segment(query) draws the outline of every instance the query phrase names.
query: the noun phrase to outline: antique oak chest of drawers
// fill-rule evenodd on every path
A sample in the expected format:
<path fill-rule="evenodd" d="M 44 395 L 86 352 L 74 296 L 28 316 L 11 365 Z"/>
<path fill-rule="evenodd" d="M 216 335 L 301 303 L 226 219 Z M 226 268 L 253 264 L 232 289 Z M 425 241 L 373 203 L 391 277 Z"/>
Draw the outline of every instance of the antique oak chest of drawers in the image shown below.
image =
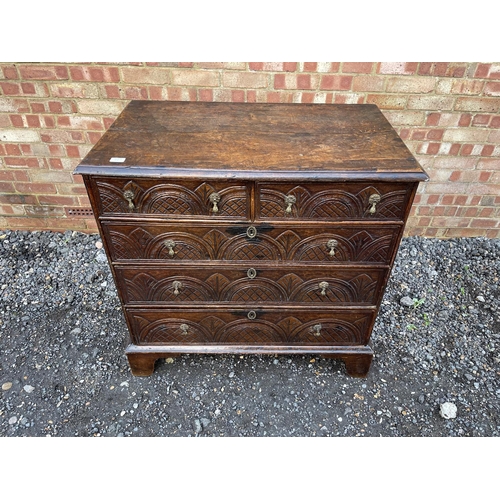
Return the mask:
<path fill-rule="evenodd" d="M 133 375 L 151 375 L 157 359 L 187 353 L 288 354 L 308 353 L 343 359 L 348 375 L 367 376 L 373 354 L 369 341 L 384 291 L 418 184 L 428 177 L 375 105 L 263 104 L 132 101 L 75 170 L 83 177 L 123 307 L 131 338 L 126 352 Z"/>

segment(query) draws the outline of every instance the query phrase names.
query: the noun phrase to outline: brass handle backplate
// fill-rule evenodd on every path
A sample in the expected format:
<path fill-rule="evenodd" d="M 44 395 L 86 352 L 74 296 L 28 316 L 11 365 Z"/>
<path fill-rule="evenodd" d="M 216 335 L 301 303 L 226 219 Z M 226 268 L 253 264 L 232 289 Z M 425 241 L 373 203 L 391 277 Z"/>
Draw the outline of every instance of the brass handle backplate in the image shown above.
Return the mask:
<path fill-rule="evenodd" d="M 133 191 L 131 190 L 126 190 L 123 192 L 123 196 L 128 202 L 129 209 L 132 210 L 136 207 L 135 206 L 132 200 L 134 199 L 135 195 Z"/>
<path fill-rule="evenodd" d="M 176 245 L 174 241 L 172 240 L 166 240 L 165 242 L 165 246 L 167 247 L 169 251 L 168 252 L 169 256 L 172 257 L 175 255 L 174 249 Z"/>
<path fill-rule="evenodd" d="M 180 328 L 183 335 L 187 335 L 188 334 L 189 326 L 186 324 L 181 324 L 179 328 Z"/>
<path fill-rule="evenodd" d="M 256 312 L 252 310 L 253 311 L 249 311 L 247 315 L 248 319 L 253 320 L 255 319 L 257 315 L 256 316 Z"/>
<path fill-rule="evenodd" d="M 329 285 L 329 283 L 325 281 L 323 281 L 319 283 L 319 287 L 321 290 L 321 295 L 324 296 L 326 295 L 326 290 L 328 289 Z"/>
<path fill-rule="evenodd" d="M 326 245 L 329 250 L 330 250 L 329 253 L 330 256 L 334 256 L 335 254 L 335 249 L 336 249 L 338 245 L 338 241 L 334 239 L 332 239 L 328 241 Z"/>
<path fill-rule="evenodd" d="M 371 206 L 369 210 L 369 213 L 372 214 L 376 213 L 376 205 L 380 202 L 381 198 L 380 195 L 376 194 L 372 194 L 369 198 L 369 203 Z"/>
<path fill-rule="evenodd" d="M 312 325 L 311 329 L 314 336 L 320 336 L 321 334 L 322 325 L 321 324 L 317 324 L 313 326 Z"/>
<path fill-rule="evenodd" d="M 220 201 L 221 197 L 219 193 L 214 192 L 212 193 L 211 193 L 209 197 L 209 201 L 213 204 L 212 208 L 212 212 L 216 214 L 219 210 L 218 204 Z"/>
<path fill-rule="evenodd" d="M 292 195 L 289 195 L 285 196 L 285 201 L 286 205 L 285 212 L 286 214 L 290 214 L 292 211 L 292 205 L 296 203 L 296 197 Z"/>
<path fill-rule="evenodd" d="M 182 283 L 179 281 L 175 281 L 172 284 L 174 289 L 173 294 L 177 296 L 180 292 L 181 287 L 182 289 Z"/>

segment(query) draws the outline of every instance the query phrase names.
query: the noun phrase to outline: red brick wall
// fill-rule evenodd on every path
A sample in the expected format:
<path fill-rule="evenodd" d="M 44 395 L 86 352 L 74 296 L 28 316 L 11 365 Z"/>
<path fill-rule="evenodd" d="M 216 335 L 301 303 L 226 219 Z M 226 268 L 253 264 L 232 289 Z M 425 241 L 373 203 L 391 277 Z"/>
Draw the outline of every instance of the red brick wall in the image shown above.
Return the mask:
<path fill-rule="evenodd" d="M 377 104 L 430 176 L 432 180 L 420 187 L 407 229 L 407 234 L 435 237 L 500 236 L 500 63 L 360 63 L 233 62 L 221 63 L 0 63 L 0 228 L 96 231 L 94 220 L 77 209 L 89 209 L 89 203 L 81 179 L 73 177 L 72 172 L 80 160 L 100 138 L 129 100 L 142 99 L 253 102 L 370 103 Z"/>

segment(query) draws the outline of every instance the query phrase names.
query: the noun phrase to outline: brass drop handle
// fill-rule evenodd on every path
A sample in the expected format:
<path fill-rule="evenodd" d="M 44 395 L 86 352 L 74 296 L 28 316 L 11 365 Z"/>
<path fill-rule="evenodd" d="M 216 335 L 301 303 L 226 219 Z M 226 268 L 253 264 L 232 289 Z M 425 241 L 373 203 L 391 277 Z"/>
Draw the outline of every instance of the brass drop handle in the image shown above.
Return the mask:
<path fill-rule="evenodd" d="M 182 335 L 186 335 L 188 334 L 189 326 L 186 324 L 181 324 L 180 327 L 180 329 L 182 333 Z"/>
<path fill-rule="evenodd" d="M 376 205 L 380 202 L 381 198 L 380 195 L 376 194 L 372 194 L 369 198 L 369 203 L 371 206 L 369 210 L 370 215 L 371 214 L 374 214 L 376 211 Z"/>
<path fill-rule="evenodd" d="M 321 334 L 322 325 L 321 324 L 317 324 L 313 326 L 312 325 L 312 329 L 311 327 L 314 336 L 320 336 Z"/>
<path fill-rule="evenodd" d="M 335 249 L 336 249 L 338 245 L 338 241 L 334 239 L 332 239 L 327 242 L 327 247 L 330 251 L 329 252 L 330 257 L 335 255 Z"/>
<path fill-rule="evenodd" d="M 255 316 L 257 316 L 255 311 L 251 310 L 252 311 L 249 311 L 247 315 L 248 319 L 253 320 L 257 317 Z"/>
<path fill-rule="evenodd" d="M 181 287 L 182 289 L 182 283 L 179 281 L 175 281 L 172 284 L 174 289 L 173 294 L 177 296 L 180 292 Z"/>
<path fill-rule="evenodd" d="M 219 193 L 215 192 L 212 192 L 209 197 L 209 201 L 213 204 L 212 211 L 214 213 L 218 213 L 219 209 L 218 204 L 220 201 L 221 197 Z"/>
<path fill-rule="evenodd" d="M 296 197 L 292 195 L 286 195 L 285 198 L 286 207 L 285 212 L 286 214 L 290 214 L 292 211 L 292 205 L 296 203 Z"/>
<path fill-rule="evenodd" d="M 174 249 L 176 245 L 174 241 L 172 240 L 166 240 L 165 242 L 165 246 L 167 247 L 169 251 L 168 252 L 169 256 L 172 257 L 175 255 Z"/>
<path fill-rule="evenodd" d="M 134 199 L 135 195 L 133 191 L 129 190 L 125 190 L 123 193 L 123 196 L 128 202 L 129 209 L 132 210 L 136 207 L 135 206 L 132 200 Z"/>
<path fill-rule="evenodd" d="M 322 296 L 326 296 L 326 291 L 329 287 L 329 283 L 325 281 L 323 281 L 319 283 L 319 287 L 321 290 L 321 294 Z"/>

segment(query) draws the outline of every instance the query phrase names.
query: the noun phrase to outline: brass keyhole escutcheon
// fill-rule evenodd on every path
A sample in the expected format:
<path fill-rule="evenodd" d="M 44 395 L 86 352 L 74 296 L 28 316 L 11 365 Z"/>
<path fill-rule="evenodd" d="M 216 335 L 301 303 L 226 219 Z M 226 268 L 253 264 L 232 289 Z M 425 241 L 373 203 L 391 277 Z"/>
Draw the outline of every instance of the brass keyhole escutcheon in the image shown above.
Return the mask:
<path fill-rule="evenodd" d="M 286 206 L 285 211 L 286 214 L 290 214 L 292 211 L 292 205 L 296 203 L 296 197 L 293 195 L 289 195 L 285 196 L 285 202 Z"/>
<path fill-rule="evenodd" d="M 248 278 L 253 279 L 256 277 L 257 273 L 255 269 L 254 268 L 250 268 L 249 270 L 248 268 L 247 274 Z"/>
<path fill-rule="evenodd" d="M 326 296 L 326 292 L 329 286 L 329 283 L 325 281 L 323 281 L 319 283 L 319 287 L 321 291 L 321 295 L 323 296 Z"/>
<path fill-rule="evenodd" d="M 133 191 L 129 190 L 125 190 L 123 193 L 123 196 L 128 202 L 129 209 L 132 210 L 136 207 L 135 206 L 132 200 L 134 199 L 135 195 Z"/>
<path fill-rule="evenodd" d="M 221 197 L 219 193 L 213 192 L 215 193 L 211 193 L 209 197 L 209 201 L 213 204 L 212 208 L 212 212 L 214 213 L 218 213 L 219 209 L 218 204 L 220 201 Z"/>
<path fill-rule="evenodd" d="M 182 283 L 179 281 L 175 281 L 172 284 L 174 289 L 173 294 L 177 296 L 180 292 L 181 287 L 182 289 Z"/>
<path fill-rule="evenodd" d="M 257 315 L 256 316 L 256 312 L 252 310 L 253 311 L 249 311 L 247 315 L 248 319 L 253 320 L 255 319 Z"/>
<path fill-rule="evenodd" d="M 176 245 L 174 241 L 172 240 L 166 240 L 165 242 L 165 246 L 169 249 L 168 254 L 171 258 L 172 257 L 175 255 L 174 249 Z"/>
<path fill-rule="evenodd" d="M 257 230 L 254 226 L 250 226 L 249 228 L 248 226 L 246 233 L 248 238 L 253 239 L 257 234 Z"/>
<path fill-rule="evenodd" d="M 311 327 L 314 336 L 320 336 L 321 334 L 322 325 L 321 324 L 317 324 L 313 326 L 312 325 L 312 329 Z"/>
<path fill-rule="evenodd" d="M 369 210 L 370 215 L 371 214 L 375 214 L 376 212 L 376 205 L 380 202 L 381 198 L 380 195 L 376 194 L 372 194 L 369 198 L 369 203 L 371 206 Z"/>
<path fill-rule="evenodd" d="M 338 241 L 334 239 L 332 239 L 328 241 L 326 247 L 330 250 L 329 253 L 330 256 L 335 256 L 335 249 L 336 249 L 338 245 Z"/>

